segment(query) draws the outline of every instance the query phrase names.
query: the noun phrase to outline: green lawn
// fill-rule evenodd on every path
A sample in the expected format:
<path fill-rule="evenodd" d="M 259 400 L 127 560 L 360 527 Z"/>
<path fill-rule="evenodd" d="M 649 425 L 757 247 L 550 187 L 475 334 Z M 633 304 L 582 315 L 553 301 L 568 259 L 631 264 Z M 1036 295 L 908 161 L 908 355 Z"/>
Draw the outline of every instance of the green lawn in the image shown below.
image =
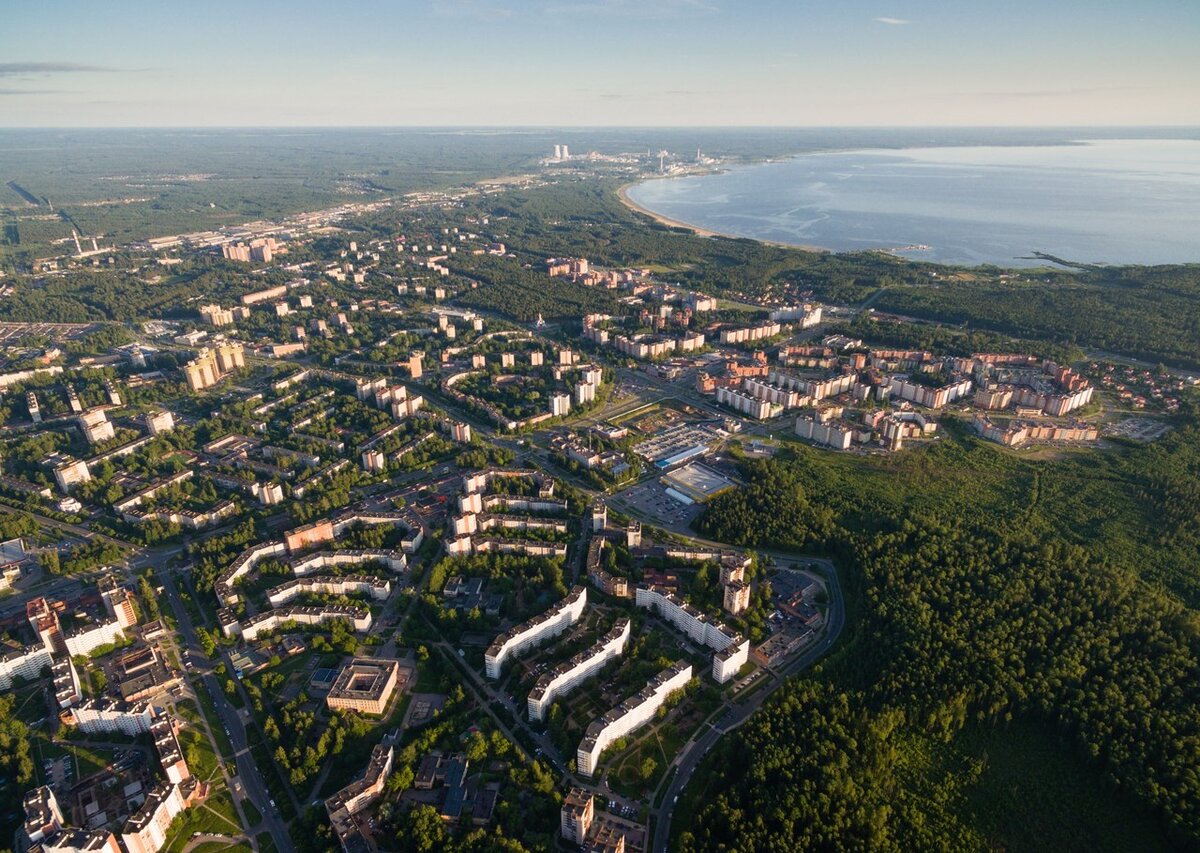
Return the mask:
<path fill-rule="evenodd" d="M 250 826 L 257 826 L 262 820 L 262 815 L 252 801 L 247 798 L 242 801 L 242 809 Z"/>
<path fill-rule="evenodd" d="M 171 853 L 181 852 L 190 840 L 193 833 L 236 835 L 241 834 L 241 828 L 233 814 L 233 808 L 227 791 L 221 789 L 214 793 L 202 804 L 189 808 L 174 820 L 169 829 L 166 843 L 163 849 Z"/>

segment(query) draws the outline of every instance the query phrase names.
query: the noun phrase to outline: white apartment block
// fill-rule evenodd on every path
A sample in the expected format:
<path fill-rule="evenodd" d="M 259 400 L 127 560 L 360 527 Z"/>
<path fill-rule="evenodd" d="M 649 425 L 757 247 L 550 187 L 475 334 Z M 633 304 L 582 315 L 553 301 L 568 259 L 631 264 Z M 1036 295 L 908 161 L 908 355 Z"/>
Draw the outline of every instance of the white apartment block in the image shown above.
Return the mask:
<path fill-rule="evenodd" d="M 577 384 L 574 389 L 574 396 L 576 405 L 582 405 L 594 401 L 596 397 L 598 386 L 590 382 L 585 381 Z"/>
<path fill-rule="evenodd" d="M 407 567 L 407 557 L 403 552 L 388 550 L 357 549 L 353 550 L 334 550 L 318 552 L 292 561 L 290 566 L 295 577 L 302 577 L 328 568 L 349 565 L 361 565 L 366 563 L 379 562 L 395 573 L 403 572 Z"/>
<path fill-rule="evenodd" d="M 734 344 L 761 340 L 777 336 L 782 333 L 782 326 L 777 322 L 772 321 L 757 326 L 722 330 L 719 334 L 719 341 L 723 344 Z"/>
<path fill-rule="evenodd" d="M 569 395 L 565 394 L 553 394 L 550 399 L 550 414 L 556 417 L 565 416 L 570 412 L 571 404 L 571 399 Z"/>
<path fill-rule="evenodd" d="M 70 713 L 74 724 L 85 734 L 109 734 L 117 732 L 127 736 L 134 736 L 149 732 L 156 716 L 153 708 L 148 702 L 139 702 L 132 705 L 105 698 L 87 700 L 71 708 Z"/>
<path fill-rule="evenodd" d="M 580 618 L 587 603 L 587 589 L 577 585 L 568 596 L 551 609 L 499 635 L 485 653 L 485 663 L 487 678 L 498 679 L 505 661 L 511 656 L 515 656 L 525 649 L 532 647 L 564 632 Z"/>
<path fill-rule="evenodd" d="M 891 395 L 934 409 L 940 408 L 969 394 L 974 386 L 969 378 L 961 379 L 939 388 L 935 388 L 910 382 L 900 377 L 891 377 L 889 385 L 889 391 Z"/>
<path fill-rule="evenodd" d="M 39 677 L 43 670 L 53 665 L 50 650 L 43 645 L 26 646 L 24 650 L 11 652 L 0 657 L 0 690 L 7 690 L 12 688 L 14 678 L 33 679 Z"/>
<path fill-rule="evenodd" d="M 72 657 L 79 655 L 87 656 L 95 649 L 103 645 L 116 642 L 123 634 L 123 627 L 118 619 L 110 622 L 104 622 L 72 633 L 64 637 L 65 644 L 68 655 Z"/>
<path fill-rule="evenodd" d="M 807 329 L 819 324 L 822 320 L 823 308 L 820 304 L 806 304 L 796 306 L 787 306 L 770 311 L 770 317 L 771 321 L 797 322 L 801 329 Z"/>
<path fill-rule="evenodd" d="M 391 585 L 389 581 L 371 576 L 357 575 L 332 576 L 328 575 L 313 575 L 286 582 L 269 590 L 266 595 L 272 607 L 276 608 L 281 607 L 299 596 L 311 594 L 318 594 L 338 596 L 364 595 L 380 601 L 387 599 L 391 591 Z"/>
<path fill-rule="evenodd" d="M 81 701 L 82 695 L 78 674 L 70 657 L 64 656 L 52 663 L 51 667 L 56 703 L 60 709 L 65 709 Z"/>
<path fill-rule="evenodd" d="M 618 739 L 635 730 L 651 720 L 670 694 L 683 688 L 692 676 L 692 664 L 680 661 L 657 675 L 637 694 L 629 698 L 589 725 L 577 749 L 576 763 L 579 774 L 588 778 L 594 773 L 598 760 L 605 749 Z"/>
<path fill-rule="evenodd" d="M 240 600 L 234 588 L 235 581 L 251 572 L 258 563 L 264 559 L 285 554 L 287 550 L 285 543 L 281 541 L 272 541 L 254 546 L 241 553 L 230 566 L 215 580 L 214 589 L 224 605 L 236 604 Z"/>
<path fill-rule="evenodd" d="M 527 700 L 527 709 L 530 720 L 542 720 L 553 702 L 559 697 L 567 694 L 597 672 L 609 661 L 624 653 L 630 637 L 631 623 L 627 617 L 621 617 L 613 628 L 592 647 L 576 655 L 539 678 Z"/>
<path fill-rule="evenodd" d="M 187 808 L 179 784 L 172 783 L 158 786 L 149 792 L 144 803 L 122 829 L 121 839 L 127 853 L 157 853 L 165 844 L 169 827 L 176 816 Z"/>
<path fill-rule="evenodd" d="M 767 378 L 770 383 L 777 386 L 796 390 L 802 397 L 807 396 L 814 401 L 850 392 L 858 382 L 857 375 L 853 373 L 842 374 L 822 380 L 809 380 L 776 370 L 770 370 Z"/>
<path fill-rule="evenodd" d="M 71 460 L 57 466 L 54 470 L 55 480 L 61 492 L 68 493 L 71 487 L 80 483 L 90 481 L 91 476 L 88 464 L 82 460 Z"/>
<path fill-rule="evenodd" d="M 762 399 L 757 399 L 751 396 L 722 386 L 717 388 L 717 402 L 726 405 L 740 413 L 755 419 L 762 420 L 776 417 L 782 414 L 784 406 Z"/>
<path fill-rule="evenodd" d="M 228 635 L 239 634 L 248 642 L 252 642 L 261 635 L 270 633 L 291 623 L 312 626 L 339 619 L 347 620 L 356 632 L 365 632 L 371 627 L 372 619 L 370 611 L 365 608 L 331 605 L 322 607 L 285 607 L 259 614 L 242 624 L 222 625 L 222 629 Z"/>
<path fill-rule="evenodd" d="M 813 417 L 801 415 L 796 420 L 795 432 L 797 436 L 824 445 L 845 451 L 850 448 L 853 434 L 853 429 L 847 425 L 841 425 L 832 422 L 824 423 Z"/>
<path fill-rule="evenodd" d="M 798 391 L 781 386 L 752 377 L 746 377 L 743 382 L 743 391 L 748 396 L 787 408 L 796 408 L 804 404 L 802 397 Z"/>
<path fill-rule="evenodd" d="M 657 610 L 663 618 L 698 644 L 714 649 L 712 676 L 719 684 L 731 679 L 748 659 L 749 651 L 749 642 L 736 632 L 722 624 L 715 622 L 699 610 L 673 594 L 657 587 L 638 586 L 635 593 L 636 606 Z"/>

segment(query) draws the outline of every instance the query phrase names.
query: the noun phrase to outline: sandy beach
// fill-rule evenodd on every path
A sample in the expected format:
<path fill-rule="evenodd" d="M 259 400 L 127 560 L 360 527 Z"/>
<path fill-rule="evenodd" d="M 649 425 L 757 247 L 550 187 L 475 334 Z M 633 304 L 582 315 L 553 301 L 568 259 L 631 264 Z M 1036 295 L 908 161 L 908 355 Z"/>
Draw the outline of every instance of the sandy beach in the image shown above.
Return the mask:
<path fill-rule="evenodd" d="M 631 210 L 644 215 L 663 225 L 674 228 L 684 229 L 702 237 L 721 237 L 729 239 L 746 239 L 777 247 L 808 252 L 827 253 L 831 250 L 819 247 L 787 243 L 777 241 L 765 240 L 709 230 L 663 216 L 638 204 L 629 197 L 626 190 L 642 181 L 621 186 L 617 194 L 622 203 Z"/>

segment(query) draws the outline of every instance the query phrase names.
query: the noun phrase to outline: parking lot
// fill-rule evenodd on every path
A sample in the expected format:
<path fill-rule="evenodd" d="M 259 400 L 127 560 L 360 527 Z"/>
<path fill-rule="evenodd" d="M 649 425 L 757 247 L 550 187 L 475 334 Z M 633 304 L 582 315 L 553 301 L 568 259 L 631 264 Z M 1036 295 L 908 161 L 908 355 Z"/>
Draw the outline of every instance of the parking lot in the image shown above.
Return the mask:
<path fill-rule="evenodd" d="M 638 511 L 653 517 L 665 526 L 687 526 L 703 511 L 703 505 L 695 503 L 689 505 L 680 502 L 668 495 L 664 487 L 657 480 L 650 480 L 634 485 L 616 495 Z"/>
<path fill-rule="evenodd" d="M 1110 436 L 1119 436 L 1141 441 L 1151 442 L 1159 439 L 1173 428 L 1169 423 L 1149 418 L 1130 418 L 1105 428 L 1104 433 Z"/>

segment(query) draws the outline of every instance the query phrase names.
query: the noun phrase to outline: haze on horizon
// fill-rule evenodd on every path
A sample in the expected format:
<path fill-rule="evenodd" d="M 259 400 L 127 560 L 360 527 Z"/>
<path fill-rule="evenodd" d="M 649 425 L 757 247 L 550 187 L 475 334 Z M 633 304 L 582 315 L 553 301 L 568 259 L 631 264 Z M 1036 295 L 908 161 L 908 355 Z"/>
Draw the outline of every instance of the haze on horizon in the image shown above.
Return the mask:
<path fill-rule="evenodd" d="M 851 0 L 841 3 L 783 0 L 370 0 L 345 5 L 311 0 L 269 1 L 251 4 L 212 0 L 186 8 L 149 0 L 118 0 L 102 5 L 75 0 L 49 0 L 6 7 L 0 35 L 0 127 L 167 126 L 989 126 L 1179 126 L 1200 124 L 1200 3 L 1158 0 L 1130 3 L 1024 0 L 988 5 L 949 0 Z"/>

